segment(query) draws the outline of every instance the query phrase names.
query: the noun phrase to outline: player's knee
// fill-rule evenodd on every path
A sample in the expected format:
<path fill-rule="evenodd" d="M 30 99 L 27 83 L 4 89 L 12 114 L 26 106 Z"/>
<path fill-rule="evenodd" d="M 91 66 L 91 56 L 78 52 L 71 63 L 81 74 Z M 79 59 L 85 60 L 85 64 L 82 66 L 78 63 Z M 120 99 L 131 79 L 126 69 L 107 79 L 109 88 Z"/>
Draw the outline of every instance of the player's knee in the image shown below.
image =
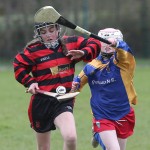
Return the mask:
<path fill-rule="evenodd" d="M 71 134 L 65 137 L 65 142 L 68 144 L 76 144 L 77 138 L 77 136 L 73 134 Z"/>
<path fill-rule="evenodd" d="M 119 145 L 112 145 L 107 147 L 106 145 L 106 149 L 109 150 L 120 150 L 120 149 Z"/>

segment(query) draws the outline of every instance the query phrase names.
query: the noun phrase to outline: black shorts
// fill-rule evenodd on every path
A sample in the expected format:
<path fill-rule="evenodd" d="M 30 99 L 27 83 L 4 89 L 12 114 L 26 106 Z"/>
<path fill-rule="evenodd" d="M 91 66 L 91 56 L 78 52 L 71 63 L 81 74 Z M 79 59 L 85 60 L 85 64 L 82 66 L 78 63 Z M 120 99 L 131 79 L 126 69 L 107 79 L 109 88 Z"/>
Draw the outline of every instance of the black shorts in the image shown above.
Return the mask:
<path fill-rule="evenodd" d="M 67 111 L 72 112 L 73 112 L 74 99 L 72 99 L 62 102 L 57 101 L 57 99 L 53 97 L 50 97 L 45 95 L 39 94 L 35 94 L 37 95 L 32 96 L 30 102 L 28 110 L 28 114 L 31 125 L 32 128 L 37 132 L 42 133 L 47 132 L 51 130 L 55 130 L 56 128 L 54 124 L 54 119 L 60 114 Z"/>

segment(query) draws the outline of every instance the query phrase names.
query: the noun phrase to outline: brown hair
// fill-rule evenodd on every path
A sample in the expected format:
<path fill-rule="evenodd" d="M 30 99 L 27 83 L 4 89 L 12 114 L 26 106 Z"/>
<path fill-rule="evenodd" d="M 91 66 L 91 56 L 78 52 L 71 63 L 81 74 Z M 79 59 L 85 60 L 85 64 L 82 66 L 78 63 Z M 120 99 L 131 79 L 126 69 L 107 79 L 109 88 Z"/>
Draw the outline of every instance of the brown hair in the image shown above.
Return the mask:
<path fill-rule="evenodd" d="M 37 38 L 36 38 L 32 40 L 26 44 L 25 48 L 32 45 L 36 44 L 41 43 L 39 39 Z"/>
<path fill-rule="evenodd" d="M 65 56 L 68 54 L 68 50 L 66 46 L 66 39 L 65 38 L 61 38 L 60 41 L 62 47 L 62 51 Z"/>

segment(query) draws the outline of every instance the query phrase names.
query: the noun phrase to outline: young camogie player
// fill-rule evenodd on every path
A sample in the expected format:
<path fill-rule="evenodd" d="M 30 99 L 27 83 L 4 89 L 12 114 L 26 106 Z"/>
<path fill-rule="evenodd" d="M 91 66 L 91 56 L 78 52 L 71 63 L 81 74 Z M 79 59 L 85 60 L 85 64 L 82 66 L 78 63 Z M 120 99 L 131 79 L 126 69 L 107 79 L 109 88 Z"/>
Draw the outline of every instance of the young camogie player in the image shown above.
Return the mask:
<path fill-rule="evenodd" d="M 25 47 L 23 51 L 16 55 L 13 65 L 14 65 L 15 79 L 23 85 L 28 88 L 28 92 L 32 94 L 28 110 L 28 114 L 31 125 L 31 127 L 35 130 L 37 142 L 37 150 L 50 150 L 50 136 L 51 131 L 56 129 L 56 126 L 60 130 L 64 143 L 63 148 L 59 149 L 68 150 L 76 150 L 76 145 L 77 139 L 75 123 L 73 113 L 74 98 L 60 103 L 53 97 L 51 97 L 37 93 L 36 90 L 39 89 L 51 92 L 56 92 L 57 87 L 62 86 L 66 88 L 66 93 L 70 92 L 75 71 L 75 67 L 76 63 L 82 60 L 88 62 L 95 58 L 99 55 L 101 46 L 99 41 L 92 38 L 86 39 L 80 36 L 66 36 L 60 37 L 61 29 L 60 25 L 57 24 L 50 21 L 48 22 L 42 22 L 38 21 L 40 14 L 43 14 L 42 18 L 46 17 L 42 11 L 46 7 L 42 7 L 35 15 L 35 40 L 31 42 Z"/>
<path fill-rule="evenodd" d="M 105 28 L 107 29 L 100 30 L 98 34 L 101 37 L 106 39 L 113 44 L 109 45 L 102 43 L 101 52 L 99 56 L 91 62 L 87 64 L 78 76 L 74 80 L 72 87 L 72 91 L 80 90 L 88 82 L 91 92 L 91 97 L 90 102 L 93 115 L 93 128 L 94 136 L 92 141 L 93 147 L 98 146 L 98 143 L 102 145 L 104 150 L 125 150 L 126 148 L 127 138 L 133 134 L 134 127 L 135 123 L 135 117 L 134 110 L 131 104 L 135 105 L 137 102 L 137 96 L 134 88 L 133 81 L 135 66 L 136 65 L 134 55 L 131 49 L 123 39 L 123 36 L 120 30 L 112 28 Z"/>

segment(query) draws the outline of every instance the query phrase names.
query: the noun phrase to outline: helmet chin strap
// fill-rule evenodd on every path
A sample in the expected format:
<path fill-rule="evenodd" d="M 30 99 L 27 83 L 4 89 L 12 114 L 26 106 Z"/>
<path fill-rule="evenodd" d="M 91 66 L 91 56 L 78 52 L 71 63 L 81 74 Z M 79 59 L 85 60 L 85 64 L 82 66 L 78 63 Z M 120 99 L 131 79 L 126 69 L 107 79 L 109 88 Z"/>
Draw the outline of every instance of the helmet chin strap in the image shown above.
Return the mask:
<path fill-rule="evenodd" d="M 113 55 L 115 53 L 111 52 L 113 53 L 109 53 L 101 52 L 101 55 L 104 60 L 110 59 Z"/>

